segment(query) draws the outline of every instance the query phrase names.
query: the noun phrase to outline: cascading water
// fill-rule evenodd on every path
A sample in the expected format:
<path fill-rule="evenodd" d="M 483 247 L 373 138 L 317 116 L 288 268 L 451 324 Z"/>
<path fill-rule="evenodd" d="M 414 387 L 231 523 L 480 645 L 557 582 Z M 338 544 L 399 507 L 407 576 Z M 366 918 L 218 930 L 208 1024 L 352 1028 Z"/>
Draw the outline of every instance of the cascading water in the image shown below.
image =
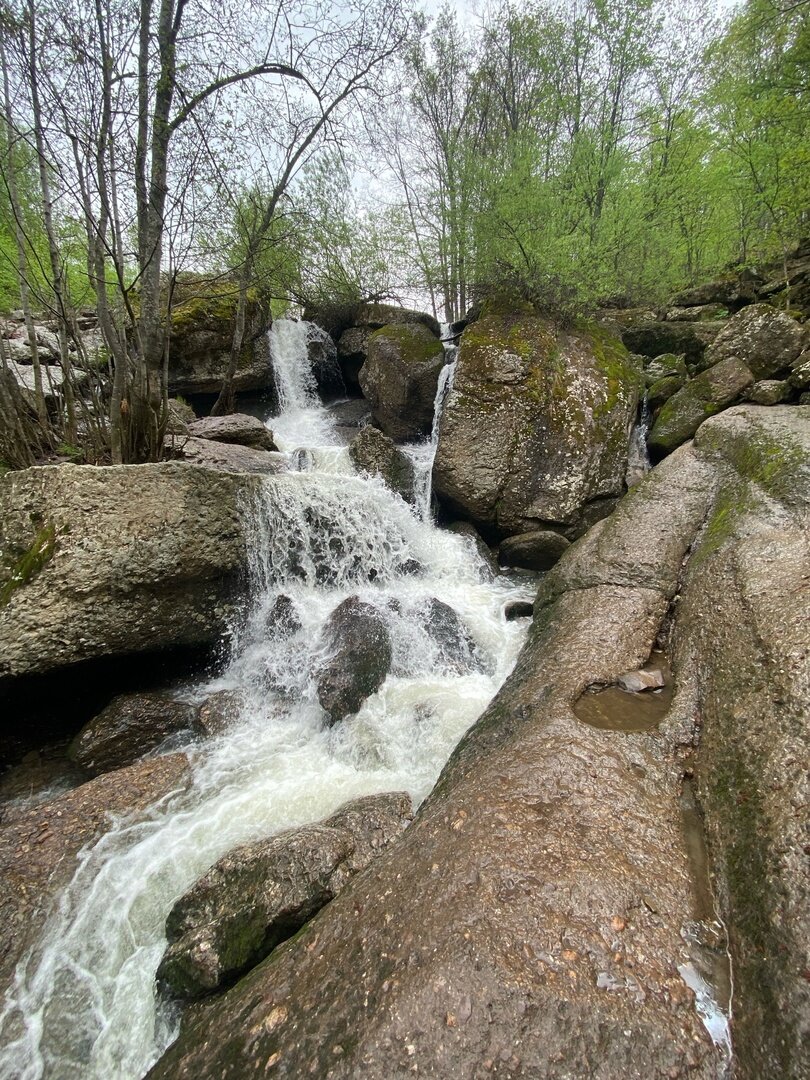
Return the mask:
<path fill-rule="evenodd" d="M 438 444 L 441 418 L 446 400 L 452 388 L 458 350 L 457 346 L 445 344 L 446 363 L 440 372 L 434 404 L 434 413 L 430 440 L 424 443 L 414 444 L 404 448 L 413 461 L 415 472 L 415 503 L 416 511 L 422 520 L 429 520 L 431 516 L 432 484 L 432 475 Z M 445 323 L 441 328 L 443 341 L 449 333 L 449 325 Z"/>
<path fill-rule="evenodd" d="M 640 482 L 650 469 L 651 465 L 647 445 L 647 440 L 650 424 L 650 412 L 647 393 L 645 392 L 641 405 L 638 418 L 631 432 L 628 449 L 628 457 L 626 475 L 626 483 L 629 488 Z"/>
<path fill-rule="evenodd" d="M 506 622 L 502 609 L 507 600 L 527 597 L 529 591 L 502 578 L 490 581 L 471 543 L 423 520 L 378 480 L 342 474 L 331 459 L 318 459 L 317 447 L 330 437 L 326 412 L 314 396 L 305 354 L 306 326 L 281 320 L 275 324 L 274 357 L 283 412 L 270 423 L 288 447 L 315 448 L 311 470 L 266 478 L 246 516 L 251 526 L 251 608 L 235 635 L 231 660 L 221 676 L 206 685 L 188 688 L 185 696 L 198 701 L 221 689 L 239 693 L 240 720 L 219 738 L 193 748 L 193 783 L 135 821 L 123 821 L 87 851 L 36 946 L 20 965 L 0 1019 L 0 1076 L 36 1080 L 43 1077 L 131 1080 L 143 1076 L 176 1035 L 178 1015 L 155 989 L 155 973 L 165 947 L 165 918 L 176 900 L 218 857 L 235 846 L 325 816 L 351 797 L 387 790 L 409 790 L 417 802 L 426 796 L 457 740 L 487 705 L 513 665 L 525 635 L 526 622 Z M 367 699 L 357 714 L 329 731 L 317 699 L 315 672 L 323 653 L 320 634 L 332 610 L 349 595 L 358 595 L 383 614 L 392 642 L 393 668 L 379 691 Z M 425 627 L 425 603 L 435 597 L 455 609 L 475 642 L 476 663 L 450 663 Z M 297 614 L 289 624 L 272 623 L 271 612 L 282 594 Z"/>

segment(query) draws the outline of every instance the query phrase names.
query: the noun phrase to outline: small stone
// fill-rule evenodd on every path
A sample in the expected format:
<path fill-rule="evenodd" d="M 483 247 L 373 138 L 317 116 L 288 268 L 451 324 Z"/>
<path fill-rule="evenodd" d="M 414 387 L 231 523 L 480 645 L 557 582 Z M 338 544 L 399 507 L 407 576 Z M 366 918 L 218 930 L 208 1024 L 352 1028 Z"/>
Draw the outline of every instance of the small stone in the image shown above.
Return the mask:
<path fill-rule="evenodd" d="M 617 685 L 623 690 L 630 693 L 638 693 L 646 690 L 662 688 L 665 684 L 665 678 L 662 670 L 658 668 L 652 668 L 635 671 L 627 672 L 617 678 Z"/>

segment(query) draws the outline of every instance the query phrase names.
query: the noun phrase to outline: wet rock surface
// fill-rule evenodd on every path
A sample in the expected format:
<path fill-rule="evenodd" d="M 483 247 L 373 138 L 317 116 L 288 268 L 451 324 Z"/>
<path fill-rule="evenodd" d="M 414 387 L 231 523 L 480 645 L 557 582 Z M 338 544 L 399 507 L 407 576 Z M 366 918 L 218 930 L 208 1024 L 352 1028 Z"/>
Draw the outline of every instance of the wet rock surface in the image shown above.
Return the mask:
<path fill-rule="evenodd" d="M 318 700 L 326 713 L 330 724 L 334 724 L 357 712 L 366 698 L 379 689 L 391 668 L 392 646 L 385 621 L 377 609 L 355 597 L 350 597 L 337 607 L 330 617 L 324 630 L 323 647 L 327 657 L 316 674 Z"/>
<path fill-rule="evenodd" d="M 219 1000 L 216 1008 L 187 1018 L 178 1042 L 151 1074 L 167 1078 L 264 1075 L 268 1060 L 278 1076 L 389 1077 L 410 1074 L 483 1077 L 494 1070 L 521 1076 L 682 1077 L 715 1078 L 718 1057 L 694 1009 L 693 995 L 678 975 L 677 963 L 685 956 L 681 928 L 691 916 L 693 899 L 689 863 L 681 844 L 679 724 L 663 724 L 656 735 L 600 731 L 576 720 L 570 707 L 592 681 L 610 682 L 647 659 L 678 582 L 682 561 L 712 501 L 711 471 L 684 448 L 654 482 L 644 481 L 624 500 L 625 518 L 617 560 L 586 558 L 571 575 L 566 568 L 589 538 L 573 546 L 547 577 L 557 581 L 540 594 L 529 642 L 502 691 L 453 754 L 436 787 L 399 843 L 366 870 L 292 942 L 282 946 Z M 685 491 L 688 504 L 667 527 L 671 540 L 662 545 L 662 501 L 674 509 Z"/>
<path fill-rule="evenodd" d="M 609 331 L 594 324 L 581 332 L 557 333 L 550 323 L 527 309 L 516 314 L 491 306 L 462 334 L 453 386 L 444 405 L 433 475 L 435 491 L 445 505 L 461 516 L 502 536 L 550 525 L 569 526 L 577 536 L 588 527 L 586 508 L 623 493 L 630 430 L 635 417 L 642 376 L 636 362 Z"/>
<path fill-rule="evenodd" d="M 359 385 L 371 405 L 374 422 L 393 440 L 414 441 L 426 436 L 431 430 L 439 374 L 446 361 L 445 351 L 438 337 L 431 329 L 420 323 L 398 322 L 374 331 L 368 338 L 367 358 L 359 373 Z"/>
<path fill-rule="evenodd" d="M 188 430 L 190 435 L 197 438 L 244 446 L 257 450 L 275 451 L 277 448 L 273 440 L 272 434 L 261 420 L 252 415 L 236 413 L 224 416 L 211 416 L 189 423 Z"/>
<path fill-rule="evenodd" d="M 355 799 L 321 823 L 290 830 L 272 838 L 240 847 L 220 859 L 174 906 L 167 920 L 168 947 L 157 976 L 178 997 L 193 998 L 212 992 L 264 958 L 272 949 L 299 929 L 397 837 L 413 815 L 408 794 L 392 793 Z"/>
<path fill-rule="evenodd" d="M 435 598 L 431 598 L 422 606 L 421 615 L 426 631 L 436 644 L 439 650 L 441 663 L 448 669 L 461 673 L 482 668 L 480 656 L 472 637 L 455 610 L 447 604 Z"/>
<path fill-rule="evenodd" d="M 190 779 L 189 763 L 185 754 L 174 754 L 144 762 L 100 776 L 64 794 L 33 807 L 0 829 L 0 984 L 6 984 L 12 975 L 15 964 L 38 938 L 53 900 L 72 878 L 80 851 L 110 829 L 116 817 L 138 814 L 158 800 L 185 788 Z"/>
<path fill-rule="evenodd" d="M 413 463 L 404 452 L 398 449 L 391 439 L 377 429 L 369 425 L 362 429 L 349 446 L 349 454 L 353 463 L 358 470 L 367 474 L 380 477 L 390 489 L 400 495 L 407 502 L 412 503 L 415 495 L 415 473 Z"/>
<path fill-rule="evenodd" d="M 177 463 L 111 467 L 47 466 L 10 473 L 0 480 L 0 547 L 5 571 L 11 575 L 25 569 L 0 612 L 0 677 L 44 672 L 86 659 L 215 642 L 226 628 L 247 556 L 240 507 L 254 481 Z"/>
<path fill-rule="evenodd" d="M 70 759 L 91 775 L 97 775 L 132 764 L 145 754 L 157 748 L 169 736 L 183 734 L 191 735 L 196 727 L 196 711 L 192 706 L 158 694 L 139 693 L 121 695 L 113 699 L 101 712 L 85 725 L 73 741 L 68 752 Z"/>

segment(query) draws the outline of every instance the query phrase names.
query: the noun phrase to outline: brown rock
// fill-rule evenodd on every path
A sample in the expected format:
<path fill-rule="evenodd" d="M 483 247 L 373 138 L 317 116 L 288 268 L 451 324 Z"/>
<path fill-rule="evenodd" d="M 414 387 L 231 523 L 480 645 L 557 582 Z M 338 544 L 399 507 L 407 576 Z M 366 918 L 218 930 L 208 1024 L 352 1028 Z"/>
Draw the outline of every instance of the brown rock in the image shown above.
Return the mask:
<path fill-rule="evenodd" d="M 196 438 L 244 446 L 257 450 L 273 451 L 277 450 L 272 434 L 261 420 L 251 415 L 235 413 L 223 416 L 210 416 L 188 423 L 189 434 Z"/>
<path fill-rule="evenodd" d="M 69 752 L 70 759 L 93 776 L 132 764 L 148 752 L 155 749 L 169 736 L 181 733 L 191 734 L 196 725 L 196 710 L 190 705 L 153 693 L 138 693 L 116 696 L 105 708 L 83 727 L 72 743 Z"/>

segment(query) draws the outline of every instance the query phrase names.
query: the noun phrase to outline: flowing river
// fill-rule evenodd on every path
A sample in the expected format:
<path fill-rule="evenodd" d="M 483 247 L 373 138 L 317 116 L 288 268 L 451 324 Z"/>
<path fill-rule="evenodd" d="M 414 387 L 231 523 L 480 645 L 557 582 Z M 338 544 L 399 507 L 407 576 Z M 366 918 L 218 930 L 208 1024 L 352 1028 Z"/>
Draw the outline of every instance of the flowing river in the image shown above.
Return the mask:
<path fill-rule="evenodd" d="M 218 858 L 232 847 L 326 816 L 348 799 L 381 791 L 408 790 L 416 803 L 426 797 L 455 744 L 492 698 L 514 665 L 529 622 L 505 620 L 504 603 L 531 596 L 531 586 L 492 575 L 468 539 L 436 528 L 430 517 L 429 466 L 420 505 L 415 511 L 377 480 L 355 475 L 330 414 L 318 398 L 307 355 L 308 324 L 279 319 L 270 338 L 281 413 L 267 421 L 295 470 L 264 480 L 258 498 L 244 510 L 251 528 L 250 609 L 234 633 L 229 662 L 217 679 L 181 691 L 188 700 L 199 701 L 221 689 L 240 693 L 240 718 L 220 737 L 191 747 L 194 782 L 134 821 L 121 820 L 81 857 L 76 874 L 54 910 L 37 947 L 21 962 L 0 1018 L 0 1077 L 17 1078 L 132 1080 L 143 1076 L 175 1037 L 179 1020 L 174 1007 L 156 992 L 155 973 L 166 945 L 163 926 L 174 901 Z M 313 673 L 323 655 L 319 635 L 333 608 L 352 594 L 375 606 L 385 617 L 393 645 L 393 669 L 382 686 L 354 716 L 332 729 L 325 727 Z M 475 643 L 475 664 L 447 657 L 424 627 L 425 604 L 436 597 L 456 610 Z M 301 625 L 286 628 L 269 617 L 279 595 L 290 597 Z M 432 440 L 414 453 L 432 465 L 439 416 Z M 447 370 L 436 399 L 438 414 L 451 371 Z"/>

